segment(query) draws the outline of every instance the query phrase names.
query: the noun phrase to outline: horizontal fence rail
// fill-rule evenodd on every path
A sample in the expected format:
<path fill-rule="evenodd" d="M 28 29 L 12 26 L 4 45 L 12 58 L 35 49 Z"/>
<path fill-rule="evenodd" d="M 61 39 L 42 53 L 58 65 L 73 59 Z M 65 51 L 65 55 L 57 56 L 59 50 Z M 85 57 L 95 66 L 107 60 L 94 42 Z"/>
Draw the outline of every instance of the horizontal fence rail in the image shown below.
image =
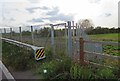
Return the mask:
<path fill-rule="evenodd" d="M 116 42 L 102 42 L 90 41 L 86 41 L 82 38 L 79 39 L 80 47 L 80 62 L 83 62 L 85 64 L 86 61 L 87 63 L 87 60 L 85 60 L 85 55 L 84 57 L 85 54 L 90 55 L 94 57 L 95 55 L 96 59 L 98 57 L 101 59 L 109 58 L 113 60 L 118 60 L 116 61 L 120 62 L 120 56 L 115 56 L 107 54 L 94 52 L 86 51 L 84 49 L 84 43 L 95 43 L 105 45 L 111 45 L 116 46 L 120 45 L 120 43 Z M 102 66 L 110 67 L 110 68 L 113 66 L 100 65 L 102 64 L 91 62 L 92 61 L 88 61 L 88 63 L 95 65 Z M 77 39 L 76 41 L 78 41 Z"/>
<path fill-rule="evenodd" d="M 98 53 L 85 51 L 84 53 L 91 54 L 91 55 L 95 55 L 105 58 L 107 58 L 105 57 L 110 58 L 116 60 L 120 60 L 120 56 L 113 56 L 111 55 Z"/>
<path fill-rule="evenodd" d="M 56 26 L 65 25 L 67 23 L 61 23 L 57 24 L 52 24 L 50 25 Z"/>
<path fill-rule="evenodd" d="M 24 43 L 18 41 L 5 38 L 1 38 L 1 39 L 9 42 L 10 43 L 12 43 L 16 45 L 23 46 L 24 47 L 25 46 L 34 50 L 37 48 L 38 49 L 45 48 L 43 47 L 39 47 L 32 45 Z"/>
<path fill-rule="evenodd" d="M 83 42 L 90 43 L 94 43 L 107 45 L 111 45 L 115 46 L 120 45 L 120 43 L 118 42 L 103 42 L 91 41 L 85 41 Z"/>
<path fill-rule="evenodd" d="M 95 66 L 96 68 L 96 64 L 98 66 L 104 67 L 103 66 L 105 67 L 114 69 L 114 68 L 110 66 L 106 66 L 105 64 L 100 64 L 92 62 L 89 62 L 89 64 L 91 64 Z"/>

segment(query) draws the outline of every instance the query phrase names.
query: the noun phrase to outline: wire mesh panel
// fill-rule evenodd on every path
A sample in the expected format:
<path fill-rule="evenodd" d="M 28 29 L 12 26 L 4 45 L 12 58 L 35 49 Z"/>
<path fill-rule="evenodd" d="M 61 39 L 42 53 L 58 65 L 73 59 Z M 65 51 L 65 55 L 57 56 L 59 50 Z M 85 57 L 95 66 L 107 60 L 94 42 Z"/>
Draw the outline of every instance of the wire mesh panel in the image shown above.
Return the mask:
<path fill-rule="evenodd" d="M 79 51 L 80 53 L 79 48 L 79 37 L 80 39 L 79 34 L 79 27 L 76 23 L 75 26 L 73 22 L 72 25 L 74 28 L 72 30 L 75 32 L 71 32 L 75 34 L 76 35 L 72 37 L 73 39 L 72 38 L 73 42 L 73 59 L 74 61 L 78 61 L 80 56 L 79 55 Z"/>
<path fill-rule="evenodd" d="M 66 36 L 67 32 L 67 29 L 65 25 L 60 25 L 62 26 L 54 26 L 54 40 L 55 50 L 55 54 L 58 55 L 65 55 L 67 52 L 67 34 Z"/>
<path fill-rule="evenodd" d="M 79 26 L 81 25 L 76 24 L 75 29 L 73 29 L 77 31 L 75 31 L 76 35 L 75 39 L 76 39 L 73 44 L 74 48 L 73 46 L 74 51 L 74 55 L 75 59 L 79 59 L 80 58 L 79 54 L 80 50 L 79 51 L 80 47 L 78 46 L 80 46 L 79 42 L 79 38 L 82 38 L 86 41 L 91 41 L 89 37 L 84 31 L 84 29 Z M 98 53 L 102 53 L 102 45 L 100 44 L 86 43 L 84 43 L 84 51 L 94 52 Z M 88 54 L 90 55 L 85 55 L 86 59 L 91 58 L 89 57 L 93 58 L 91 56 L 93 55 Z"/>
<path fill-rule="evenodd" d="M 2 37 L 5 37 L 5 32 L 6 34 L 5 28 L 1 28 L 1 31 Z"/>
<path fill-rule="evenodd" d="M 34 34 L 33 32 L 34 38 L 34 43 L 33 44 L 37 46 L 41 46 L 46 48 L 50 48 L 51 43 L 51 39 L 50 34 L 51 34 L 51 30 L 50 26 L 33 26 L 33 30 Z"/>
<path fill-rule="evenodd" d="M 13 29 L 12 27 L 11 35 L 11 39 L 16 40 L 18 40 L 19 42 L 20 38 L 19 33 L 19 28 L 18 27 L 14 27 Z"/>
<path fill-rule="evenodd" d="M 21 27 L 22 37 L 22 42 L 32 44 L 31 29 L 31 27 L 29 25 L 28 27 L 24 26 L 26 27 Z"/>
<path fill-rule="evenodd" d="M 10 38 L 10 28 L 4 28 L 4 32 L 3 37 Z"/>

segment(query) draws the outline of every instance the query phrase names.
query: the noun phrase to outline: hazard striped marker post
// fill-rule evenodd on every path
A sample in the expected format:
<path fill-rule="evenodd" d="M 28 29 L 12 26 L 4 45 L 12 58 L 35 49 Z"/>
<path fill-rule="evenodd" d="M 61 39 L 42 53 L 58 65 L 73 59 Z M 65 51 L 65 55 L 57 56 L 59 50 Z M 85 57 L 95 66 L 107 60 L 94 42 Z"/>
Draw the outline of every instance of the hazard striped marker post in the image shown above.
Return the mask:
<path fill-rule="evenodd" d="M 35 51 L 35 59 L 38 60 L 45 58 L 45 52 L 44 47 L 40 47 L 42 48 L 37 48 Z"/>

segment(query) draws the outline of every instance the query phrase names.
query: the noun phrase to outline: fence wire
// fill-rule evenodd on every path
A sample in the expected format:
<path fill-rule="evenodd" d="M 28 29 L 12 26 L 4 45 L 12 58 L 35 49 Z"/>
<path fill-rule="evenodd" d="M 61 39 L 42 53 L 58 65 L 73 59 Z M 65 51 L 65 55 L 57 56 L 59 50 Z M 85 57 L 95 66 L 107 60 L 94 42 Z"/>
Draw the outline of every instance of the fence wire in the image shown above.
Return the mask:
<path fill-rule="evenodd" d="M 79 59 L 80 55 L 79 57 L 79 49 L 80 49 L 79 45 L 80 45 L 78 40 L 81 36 L 84 40 L 91 41 L 87 34 L 84 31 L 80 26 L 74 23 L 74 21 L 71 22 L 67 22 L 66 24 L 62 23 L 62 25 L 60 24 L 54 25 L 45 26 L 45 25 L 32 26 L 16 27 L 3 29 L 2 31 L 4 31 L 3 36 L 4 37 L 9 38 L 20 41 L 26 43 L 32 44 L 38 46 L 44 47 L 49 49 L 53 48 L 55 48 L 51 50 L 55 52 L 52 53 L 64 55 L 65 54 L 69 54 L 67 55 L 71 56 L 76 59 Z M 84 51 L 94 52 L 101 53 L 102 53 L 102 45 L 100 44 L 85 43 L 84 46 Z M 52 27 L 52 26 L 53 26 L 53 30 Z M 92 56 L 91 54 L 90 56 Z M 89 57 L 88 55 L 87 57 Z"/>
<path fill-rule="evenodd" d="M 80 26 L 81 25 L 76 24 L 75 28 L 71 30 L 75 31 L 71 33 L 75 33 L 75 37 L 74 38 L 73 36 L 73 41 L 74 39 L 75 38 L 75 42 L 74 40 L 73 43 L 73 47 L 74 53 L 73 55 L 74 59 L 75 59 L 79 60 L 80 56 L 79 55 L 80 50 L 78 49 L 80 49 L 79 38 L 82 38 L 86 41 L 91 41 L 91 39 L 89 37 Z M 95 43 L 97 44 L 89 43 L 84 43 L 84 51 L 94 52 L 98 53 L 102 53 L 102 44 L 99 44 Z M 86 59 L 90 59 L 89 60 L 93 58 L 89 58 L 94 55 L 91 54 L 87 55 L 89 54 L 85 54 Z M 73 26 L 74 26 L 74 25 L 73 24 Z"/>
<path fill-rule="evenodd" d="M 55 53 L 57 54 L 59 54 L 63 55 L 67 53 L 67 30 L 66 32 L 67 28 L 66 30 L 65 26 L 54 26 L 54 32 L 55 38 L 54 36 L 55 49 Z"/>

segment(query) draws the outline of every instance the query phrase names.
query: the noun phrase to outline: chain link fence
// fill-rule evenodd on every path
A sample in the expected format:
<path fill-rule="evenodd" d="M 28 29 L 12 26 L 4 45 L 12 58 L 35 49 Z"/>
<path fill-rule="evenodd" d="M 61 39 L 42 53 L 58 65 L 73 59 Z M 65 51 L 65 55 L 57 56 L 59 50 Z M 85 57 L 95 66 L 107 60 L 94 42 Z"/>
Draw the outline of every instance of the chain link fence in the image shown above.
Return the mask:
<path fill-rule="evenodd" d="M 79 38 L 82 37 L 84 40 L 89 41 L 90 41 L 90 39 L 86 33 L 84 31 L 78 24 L 74 23 L 74 21 L 69 21 L 66 23 L 55 24 L 43 25 L 37 25 L 29 26 L 19 27 L 5 28 L 1 30 L 3 34 L 3 37 L 8 38 L 15 40 L 21 41 L 22 42 L 31 44 L 37 46 L 44 47 L 48 49 L 51 49 L 54 54 L 56 55 L 60 54 L 62 55 L 67 54 L 69 56 L 79 60 L 79 48 L 80 50 L 79 44 L 80 46 L 79 42 Z M 84 48 L 85 51 L 93 52 L 102 53 L 102 45 L 99 44 L 85 43 Z M 89 56 L 85 56 L 88 57 L 89 59 Z"/>

